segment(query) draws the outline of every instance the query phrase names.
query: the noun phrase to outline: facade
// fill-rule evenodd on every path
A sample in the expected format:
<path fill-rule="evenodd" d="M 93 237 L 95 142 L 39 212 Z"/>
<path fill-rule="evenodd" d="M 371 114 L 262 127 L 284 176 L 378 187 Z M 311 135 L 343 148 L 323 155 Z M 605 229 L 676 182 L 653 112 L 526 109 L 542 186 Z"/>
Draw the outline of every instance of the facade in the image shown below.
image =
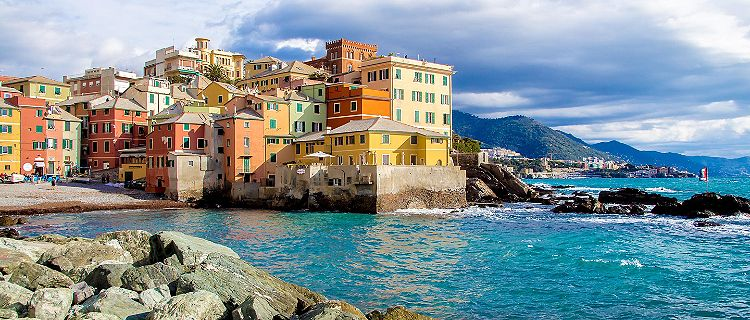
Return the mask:
<path fill-rule="evenodd" d="M 192 77 L 200 73 L 200 57 L 197 52 L 177 49 L 173 46 L 156 50 L 154 59 L 145 62 L 144 73 L 144 77 L 165 78 L 176 76 Z"/>
<path fill-rule="evenodd" d="M 361 120 L 375 118 L 391 118 L 390 97 L 389 92 L 382 90 L 377 90 L 364 87 L 360 85 L 344 84 L 333 84 L 326 87 L 327 107 L 327 126 L 331 128 L 337 128 L 350 122 L 356 120 Z"/>
<path fill-rule="evenodd" d="M 2 99 L 0 99 L 0 174 L 4 174 L 8 175 L 14 173 L 21 173 L 20 161 L 21 145 L 21 117 L 20 108 L 7 103 Z"/>
<path fill-rule="evenodd" d="M 356 71 L 360 69 L 363 61 L 376 57 L 378 46 L 375 44 L 368 44 L 349 40 L 341 38 L 337 40 L 326 42 L 326 56 L 321 58 L 312 57 L 311 60 L 305 63 L 316 68 L 322 68 L 334 75 L 347 72 Z"/>
<path fill-rule="evenodd" d="M 136 81 L 123 93 L 122 97 L 133 100 L 139 105 L 145 108 L 148 112 L 148 116 L 156 114 L 160 112 L 174 103 L 174 99 L 171 96 L 171 87 L 169 82 L 163 78 L 158 78 L 144 77 Z"/>
<path fill-rule="evenodd" d="M 386 90 L 392 94 L 391 111 L 393 120 L 424 129 L 437 132 L 450 137 L 452 130 L 452 81 L 453 67 L 446 65 L 398 57 L 388 56 L 365 61 L 362 65 L 362 83 L 372 89 Z"/>
<path fill-rule="evenodd" d="M 51 104 L 54 104 L 66 100 L 71 95 L 70 86 L 68 84 L 40 76 L 30 76 L 32 77 L 20 78 L 4 82 L 3 86 L 9 87 L 20 91 L 25 97 L 43 99 Z"/>
<path fill-rule="evenodd" d="M 2 86 L 2 84 L 0 81 L 0 100 L 10 98 L 14 96 L 22 96 L 23 94 L 19 91 L 13 88 Z"/>
<path fill-rule="evenodd" d="M 216 107 L 223 106 L 230 100 L 236 96 L 246 95 L 248 93 L 241 90 L 230 84 L 225 83 L 221 82 L 211 82 L 204 90 L 200 92 L 198 96 L 207 106 L 211 106 Z"/>
<path fill-rule="evenodd" d="M 123 93 L 129 87 L 131 82 L 137 78 L 136 73 L 122 71 L 112 67 L 106 68 L 96 68 L 86 69 L 83 75 L 67 76 L 63 76 L 63 82 L 70 85 L 71 95 L 73 96 L 93 94 L 101 94 L 114 95 Z"/>
<path fill-rule="evenodd" d="M 241 79 L 244 75 L 245 56 L 243 54 L 226 51 L 219 49 L 213 49 L 209 48 L 209 44 L 210 40 L 206 38 L 196 38 L 196 47 L 189 50 L 199 56 L 199 72 L 205 73 L 208 66 L 212 64 L 221 66 L 224 70 L 225 74 L 230 80 Z"/>
<path fill-rule="evenodd" d="M 224 180 L 226 184 L 234 194 L 244 194 L 248 184 L 257 184 L 264 176 L 258 176 L 261 167 L 265 161 L 264 156 L 265 143 L 264 138 L 264 124 L 262 116 L 252 108 L 245 108 L 240 110 L 217 117 L 215 124 L 223 134 L 219 134 L 216 143 L 221 149 L 216 156 L 221 158 L 217 161 L 223 164 Z"/>
<path fill-rule="evenodd" d="M 244 78 L 247 79 L 278 66 L 284 67 L 285 65 L 283 61 L 274 57 L 269 56 L 253 60 L 248 61 L 245 65 L 245 71 Z"/>
<path fill-rule="evenodd" d="M 263 162 L 258 170 L 256 175 L 261 183 L 269 186 L 273 186 L 275 177 L 275 172 L 277 167 L 286 163 L 294 161 L 294 154 L 292 149 L 293 140 L 294 136 L 290 134 L 291 130 L 289 113 L 290 111 L 289 102 L 280 97 L 265 95 L 247 95 L 248 104 L 263 117 L 264 137 L 265 141 L 263 153 Z"/>
<path fill-rule="evenodd" d="M 145 179 L 146 177 L 146 167 L 147 163 L 146 158 L 146 147 L 137 147 L 139 148 L 124 149 L 120 150 L 120 165 L 118 177 L 118 181 L 121 181 L 127 184 L 131 181 Z"/>
<path fill-rule="evenodd" d="M 54 140 L 53 145 L 57 145 L 56 141 L 60 141 L 61 159 L 61 165 L 56 173 L 68 176 L 75 170 L 80 168 L 82 124 L 82 120 L 76 117 L 72 114 L 57 106 L 52 106 L 47 109 L 46 117 L 48 124 L 47 131 L 48 141 L 51 136 Z"/>
<path fill-rule="evenodd" d="M 261 93 L 267 91 L 279 88 L 290 88 L 295 81 L 299 79 L 307 79 L 320 71 L 318 69 L 298 61 L 294 61 L 287 65 L 272 65 L 271 68 L 241 81 L 238 86 L 245 90 L 256 90 Z"/>
<path fill-rule="evenodd" d="M 146 109 L 133 100 L 117 97 L 106 102 L 90 107 L 89 120 L 88 146 L 84 147 L 84 154 L 86 165 L 94 171 L 116 168 L 120 166 L 120 150 L 133 148 L 144 145 L 148 126 Z"/>

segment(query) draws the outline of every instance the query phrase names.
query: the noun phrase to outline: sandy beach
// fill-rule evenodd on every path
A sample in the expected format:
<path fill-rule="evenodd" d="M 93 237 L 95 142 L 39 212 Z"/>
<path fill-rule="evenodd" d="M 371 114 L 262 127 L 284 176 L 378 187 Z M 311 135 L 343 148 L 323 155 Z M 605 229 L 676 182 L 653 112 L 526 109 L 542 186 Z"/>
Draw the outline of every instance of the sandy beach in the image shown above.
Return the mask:
<path fill-rule="evenodd" d="M 54 187 L 47 183 L 34 184 L 24 183 L 20 184 L 0 184 L 0 214 L 23 215 L 63 212 L 70 213 L 100 210 L 125 209 L 155 209 L 164 208 L 187 207 L 187 204 L 169 200 L 165 200 L 142 191 L 122 188 L 97 183 L 93 184 L 61 183 Z"/>

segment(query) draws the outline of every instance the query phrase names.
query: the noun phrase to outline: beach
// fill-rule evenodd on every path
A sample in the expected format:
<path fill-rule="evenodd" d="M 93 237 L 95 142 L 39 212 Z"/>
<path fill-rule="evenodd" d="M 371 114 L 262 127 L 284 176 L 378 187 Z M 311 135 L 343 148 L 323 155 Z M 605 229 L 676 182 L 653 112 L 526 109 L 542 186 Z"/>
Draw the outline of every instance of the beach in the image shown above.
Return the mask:
<path fill-rule="evenodd" d="M 68 183 L 61 183 L 54 187 L 49 183 L 34 184 L 30 183 L 22 183 L 20 184 L 0 184 L 0 214 L 25 215 L 51 213 L 72 213 L 101 210 L 130 209 L 159 209 L 181 207 L 187 207 L 187 204 L 168 200 L 164 200 L 157 196 L 146 193 L 140 190 L 127 189 L 111 185 L 95 183 L 90 184 Z"/>

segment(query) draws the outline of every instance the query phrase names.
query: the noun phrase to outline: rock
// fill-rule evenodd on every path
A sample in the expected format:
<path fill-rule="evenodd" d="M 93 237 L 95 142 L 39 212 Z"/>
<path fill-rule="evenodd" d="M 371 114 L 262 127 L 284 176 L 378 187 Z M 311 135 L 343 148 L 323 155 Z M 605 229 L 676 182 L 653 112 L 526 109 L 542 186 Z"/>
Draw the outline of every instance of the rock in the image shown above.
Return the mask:
<path fill-rule="evenodd" d="M 0 319 L 16 319 L 18 318 L 18 314 L 16 311 L 9 309 L 0 309 Z"/>
<path fill-rule="evenodd" d="M 73 238 L 69 238 L 61 235 L 55 234 L 43 234 L 45 235 L 41 235 L 34 237 L 26 239 L 32 241 L 46 242 L 61 245 L 74 240 Z"/>
<path fill-rule="evenodd" d="M 106 289 L 112 287 L 118 287 L 122 286 L 122 282 L 121 277 L 126 270 L 134 268 L 131 264 L 119 263 L 103 263 L 98 266 L 88 273 L 85 279 L 85 282 L 94 287 L 101 289 Z"/>
<path fill-rule="evenodd" d="M 133 258 L 133 264 L 136 266 L 142 266 L 150 263 L 150 256 L 151 250 L 150 239 L 152 235 L 151 233 L 141 230 L 125 230 L 119 231 L 105 233 L 97 236 L 95 239 L 100 241 L 117 240 L 122 247 L 130 253 Z"/>
<path fill-rule="evenodd" d="M 285 282 L 261 270 L 238 258 L 216 253 L 212 253 L 200 264 L 196 266 L 194 271 L 181 275 L 177 283 L 177 294 L 203 290 L 209 291 L 218 294 L 222 301 L 229 310 L 233 310 L 253 295 L 259 295 L 265 297 L 273 308 L 284 316 L 289 317 L 295 312 L 298 299 L 308 304 L 313 304 L 327 300 L 323 296 L 308 289 Z"/>
<path fill-rule="evenodd" d="M 148 320 L 176 320 L 180 319 L 205 320 L 223 319 L 226 314 L 226 308 L 217 294 L 206 291 L 201 290 L 184 294 L 173 297 L 156 307 L 148 316 Z"/>
<path fill-rule="evenodd" d="M 642 215 L 646 213 L 646 209 L 643 205 L 637 204 L 623 204 L 621 205 L 610 205 L 606 206 L 605 213 L 612 214 L 635 215 Z"/>
<path fill-rule="evenodd" d="M 310 310 L 299 316 L 295 319 L 304 320 L 367 320 L 364 314 L 357 308 L 345 302 L 332 300 L 319 303 L 312 306 Z"/>
<path fill-rule="evenodd" d="M 722 225 L 716 222 L 704 220 L 700 220 L 698 221 L 693 222 L 693 225 L 696 227 L 715 227 L 720 226 Z"/>
<path fill-rule="evenodd" d="M 19 224 L 24 224 L 28 222 L 28 219 L 24 217 L 18 217 L 3 215 L 4 216 L 0 216 L 0 226 L 13 226 Z"/>
<path fill-rule="evenodd" d="M 433 320 L 433 318 L 418 314 L 408 310 L 402 306 L 397 306 L 392 308 L 388 308 L 386 312 L 382 313 L 376 310 L 371 312 L 367 314 L 367 319 L 372 320 Z"/>
<path fill-rule="evenodd" d="M 151 237 L 152 257 L 152 261 L 160 261 L 174 254 L 179 260 L 181 264 L 188 266 L 199 264 L 211 253 L 218 253 L 237 258 L 240 258 L 233 250 L 225 246 L 211 242 L 207 240 L 187 235 L 181 232 L 166 231 L 158 233 Z"/>
<path fill-rule="evenodd" d="M 64 264 L 55 264 L 54 266 L 64 268 L 59 270 L 78 282 L 85 275 L 103 262 L 117 262 L 131 264 L 133 260 L 129 252 L 123 249 L 116 240 L 105 243 L 90 240 L 84 241 L 75 240 L 49 250 L 41 255 L 38 262 L 47 265 L 53 265 L 53 260 L 58 259 L 61 261 L 63 257 L 66 260 Z"/>
<path fill-rule="evenodd" d="M 690 199 L 686 200 L 677 208 L 676 213 L 690 218 L 711 216 L 715 215 L 724 216 L 731 216 L 739 214 L 746 214 L 750 213 L 750 200 L 744 198 L 731 195 L 720 195 L 716 193 L 705 193 L 692 196 Z"/>
<path fill-rule="evenodd" d="M 101 296 L 110 296 L 117 295 L 125 297 L 131 300 L 138 301 L 139 299 L 139 294 L 136 292 L 128 289 L 117 287 L 112 287 L 101 291 L 100 294 L 105 293 Z"/>
<path fill-rule="evenodd" d="M 82 315 L 78 315 L 68 319 L 72 320 L 120 320 L 121 318 L 115 315 L 97 312 L 90 312 Z"/>
<path fill-rule="evenodd" d="M 129 269 L 124 272 L 121 277 L 122 283 L 122 287 L 139 292 L 152 288 L 158 287 L 162 285 L 172 285 L 174 288 L 174 283 L 180 275 L 182 270 L 171 266 L 168 266 L 158 261 L 156 264 Z"/>
<path fill-rule="evenodd" d="M 612 191 L 600 191 L 598 198 L 599 202 L 605 203 L 626 204 L 657 205 L 666 205 L 679 203 L 676 198 L 668 197 L 653 193 L 649 193 L 633 188 L 623 188 Z"/>
<path fill-rule="evenodd" d="M 149 309 L 153 309 L 160 303 L 169 299 L 171 296 L 169 287 L 167 285 L 163 285 L 158 287 L 149 289 L 144 291 L 139 294 L 139 300 L 145 307 Z"/>
<path fill-rule="evenodd" d="M 0 308 L 12 310 L 18 314 L 22 314 L 26 313 L 27 307 L 32 296 L 33 292 L 21 286 L 8 282 L 2 281 L 4 282 L 0 282 Z"/>
<path fill-rule="evenodd" d="M 21 262 L 12 274 L 12 275 L 8 281 L 32 290 L 37 290 L 43 288 L 68 288 L 74 283 L 69 277 L 64 274 L 41 265 L 35 263 L 25 262 Z"/>
<path fill-rule="evenodd" d="M 46 251 L 54 249 L 58 247 L 58 245 L 53 244 L 45 242 L 22 240 L 17 240 L 6 238 L 0 238 L 0 249 L 6 249 L 16 251 L 24 254 L 28 256 L 30 260 L 34 261 L 38 261 L 41 255 Z"/>
<path fill-rule="evenodd" d="M 94 289 L 85 282 L 80 282 L 73 285 L 71 288 L 73 292 L 73 304 L 79 304 L 86 300 L 94 295 Z"/>
<path fill-rule="evenodd" d="M 2 228 L 4 229 L 0 229 L 0 238 L 8 238 L 18 240 L 25 238 L 21 236 L 18 231 L 12 228 Z"/>
<path fill-rule="evenodd" d="M 73 298 L 73 293 L 71 289 L 65 288 L 44 288 L 36 291 L 32 296 L 29 303 L 28 313 L 29 317 L 33 317 L 46 320 L 64 320 L 68 311 L 72 304 Z"/>
<path fill-rule="evenodd" d="M 1 248 L 0 249 L 0 274 L 11 274 L 14 269 L 22 262 L 34 263 L 34 261 L 31 261 L 27 255 L 17 251 Z"/>
<path fill-rule="evenodd" d="M 497 196 L 487 184 L 481 180 L 477 178 L 468 178 L 466 185 L 466 193 L 467 201 L 477 203 L 477 202 L 484 203 L 489 203 L 496 202 L 500 201 Z"/>
<path fill-rule="evenodd" d="M 232 320 L 273 320 L 280 313 L 269 305 L 268 301 L 264 298 L 259 296 L 252 296 L 243 303 L 236 309 L 232 313 Z"/>
<path fill-rule="evenodd" d="M 60 257 L 56 257 L 50 260 L 46 263 L 46 265 L 54 270 L 63 272 L 67 270 L 72 270 L 74 267 L 71 261 L 66 258 L 67 257 L 61 256 Z"/>
<path fill-rule="evenodd" d="M 146 307 L 136 301 L 138 298 L 138 294 L 129 290 L 118 288 L 110 288 L 101 292 L 83 303 L 80 312 L 84 313 L 97 312 L 114 315 L 121 319 L 145 319 L 149 311 Z"/>
<path fill-rule="evenodd" d="M 552 209 L 552 212 L 559 213 L 604 213 L 605 211 L 604 207 L 597 199 L 592 196 L 588 194 L 578 194 L 571 200 L 565 202 L 559 205 Z"/>

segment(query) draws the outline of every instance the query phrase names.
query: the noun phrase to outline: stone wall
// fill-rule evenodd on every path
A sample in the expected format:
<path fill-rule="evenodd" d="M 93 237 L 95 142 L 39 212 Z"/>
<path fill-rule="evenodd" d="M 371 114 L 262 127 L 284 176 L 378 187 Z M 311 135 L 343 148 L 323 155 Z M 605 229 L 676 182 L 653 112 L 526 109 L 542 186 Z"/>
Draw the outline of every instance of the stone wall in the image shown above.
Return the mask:
<path fill-rule="evenodd" d="M 477 153 L 455 153 L 450 155 L 454 165 L 462 167 L 464 170 L 468 166 L 475 166 L 473 167 L 479 166 L 482 164 L 489 163 L 489 157 L 487 153 L 483 152 Z"/>

